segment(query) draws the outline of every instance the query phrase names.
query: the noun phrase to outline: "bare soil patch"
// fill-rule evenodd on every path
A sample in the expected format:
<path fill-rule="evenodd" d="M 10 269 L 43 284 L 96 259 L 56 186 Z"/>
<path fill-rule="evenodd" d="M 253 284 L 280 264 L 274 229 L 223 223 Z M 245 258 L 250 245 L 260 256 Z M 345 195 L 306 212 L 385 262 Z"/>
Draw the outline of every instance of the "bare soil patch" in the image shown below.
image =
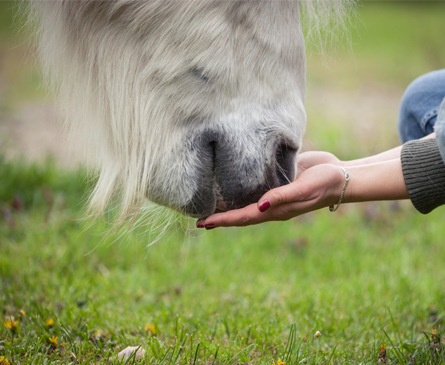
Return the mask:
<path fill-rule="evenodd" d="M 58 114 L 53 106 L 43 104 L 33 103 L 21 105 L 18 110 L 11 114 L 4 114 L 0 115 L 0 151 L 9 159 L 21 157 L 29 161 L 41 161 L 49 157 L 54 159 L 61 167 L 74 167 L 78 165 L 83 161 L 81 149 L 78 145 L 74 136 L 69 136 L 67 129 L 63 127 Z"/>

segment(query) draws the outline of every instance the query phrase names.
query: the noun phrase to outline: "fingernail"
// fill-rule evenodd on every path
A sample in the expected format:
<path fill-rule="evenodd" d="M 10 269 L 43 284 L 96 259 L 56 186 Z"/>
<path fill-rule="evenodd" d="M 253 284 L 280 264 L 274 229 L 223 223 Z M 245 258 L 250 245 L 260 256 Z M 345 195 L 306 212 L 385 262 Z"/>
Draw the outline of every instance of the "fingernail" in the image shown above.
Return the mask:
<path fill-rule="evenodd" d="M 205 227 L 206 230 L 208 230 L 216 228 L 214 224 L 206 224 Z"/>
<path fill-rule="evenodd" d="M 262 202 L 259 206 L 259 208 L 260 212 L 264 212 L 270 207 L 270 203 L 269 201 L 266 201 Z"/>
<path fill-rule="evenodd" d="M 199 228 L 204 228 L 205 226 L 203 222 L 197 221 L 196 223 L 196 227 Z"/>

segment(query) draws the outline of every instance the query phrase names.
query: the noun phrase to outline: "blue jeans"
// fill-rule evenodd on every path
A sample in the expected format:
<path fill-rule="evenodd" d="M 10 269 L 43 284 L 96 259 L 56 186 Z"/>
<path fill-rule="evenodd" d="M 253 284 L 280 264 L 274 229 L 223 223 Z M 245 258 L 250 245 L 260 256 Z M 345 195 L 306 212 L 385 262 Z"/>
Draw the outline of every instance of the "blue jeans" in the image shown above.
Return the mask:
<path fill-rule="evenodd" d="M 410 84 L 404 93 L 401 104 L 398 121 L 398 129 L 400 138 L 403 144 L 410 140 L 418 139 L 434 132 L 434 126 L 436 121 L 440 106 L 445 97 L 445 69 L 431 72 L 419 77 Z"/>

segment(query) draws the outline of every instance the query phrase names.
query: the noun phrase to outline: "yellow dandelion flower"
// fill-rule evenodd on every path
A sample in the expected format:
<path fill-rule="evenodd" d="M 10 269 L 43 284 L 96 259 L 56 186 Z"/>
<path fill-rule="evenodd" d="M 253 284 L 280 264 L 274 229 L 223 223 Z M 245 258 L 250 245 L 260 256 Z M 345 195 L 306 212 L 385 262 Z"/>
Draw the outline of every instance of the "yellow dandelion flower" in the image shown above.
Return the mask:
<path fill-rule="evenodd" d="M 0 356 L 0 365 L 10 365 L 10 363 L 4 356 Z"/>
<path fill-rule="evenodd" d="M 276 361 L 278 362 L 274 362 L 274 365 L 286 365 L 286 363 L 281 361 L 281 360 Z"/>
<path fill-rule="evenodd" d="M 17 322 L 13 319 L 15 318 L 11 317 L 3 323 L 9 329 L 12 331 L 15 331 L 17 328 Z"/>
<path fill-rule="evenodd" d="M 22 309 L 19 310 L 19 311 L 22 317 L 26 317 L 26 312 Z"/>
<path fill-rule="evenodd" d="M 314 336 L 315 337 L 317 338 L 321 336 L 321 333 L 318 331 L 317 331 Z"/>
<path fill-rule="evenodd" d="M 51 344 L 52 347 L 57 348 L 58 346 L 58 337 L 52 336 L 53 337 L 49 338 L 49 340 Z"/>
<path fill-rule="evenodd" d="M 433 328 L 431 331 L 431 339 L 435 342 L 440 342 L 441 335 L 437 332 L 437 330 Z"/>
<path fill-rule="evenodd" d="M 383 362 L 386 363 L 387 356 L 386 351 L 386 344 L 381 344 L 380 350 L 378 356 L 378 362 L 381 363 Z"/>
<path fill-rule="evenodd" d="M 53 327 L 54 325 L 54 320 L 51 318 L 50 318 L 46 320 L 46 324 L 50 327 Z"/>
<path fill-rule="evenodd" d="M 145 326 L 144 330 L 147 332 L 151 332 L 153 334 L 157 333 L 156 332 L 156 330 L 153 324 L 149 323 L 148 322 Z"/>

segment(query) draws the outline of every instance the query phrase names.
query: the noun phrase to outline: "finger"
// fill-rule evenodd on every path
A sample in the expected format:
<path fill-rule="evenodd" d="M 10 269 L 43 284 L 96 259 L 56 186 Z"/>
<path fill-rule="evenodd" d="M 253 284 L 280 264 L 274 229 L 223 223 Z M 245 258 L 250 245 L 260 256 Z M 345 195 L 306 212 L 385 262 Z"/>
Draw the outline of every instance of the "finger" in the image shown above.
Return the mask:
<path fill-rule="evenodd" d="M 218 227 L 240 226 L 244 226 L 262 223 L 268 220 L 269 216 L 259 212 L 257 208 L 257 204 L 252 204 L 242 209 L 232 210 L 227 212 L 215 214 L 206 218 L 204 224 L 206 229 L 210 229 Z"/>
<path fill-rule="evenodd" d="M 284 221 L 319 208 L 314 200 L 309 201 L 285 203 L 272 208 L 264 213 L 259 212 L 255 203 L 242 209 L 234 210 L 228 212 L 215 214 L 207 218 L 204 223 L 207 230 L 219 227 L 240 227 L 262 223 L 270 221 Z"/>
<path fill-rule="evenodd" d="M 298 176 L 303 172 L 308 169 L 311 165 L 311 161 L 310 157 L 306 155 L 308 153 L 304 153 L 300 155 L 299 156 L 297 162 L 297 176 Z"/>
<path fill-rule="evenodd" d="M 264 194 L 262 198 L 257 202 L 257 208 L 260 212 L 264 212 L 272 207 L 286 203 L 304 201 L 307 197 L 307 189 L 306 189 L 298 183 L 298 179 L 290 184 L 277 188 L 271 190 Z"/>
<path fill-rule="evenodd" d="M 264 213 L 259 212 L 255 204 L 253 204 L 241 209 L 215 214 L 205 219 L 200 219 L 197 223 L 198 228 L 203 228 L 204 226 L 207 230 L 219 227 L 224 227 L 235 226 L 239 227 L 258 224 L 270 221 L 284 221 L 319 208 L 320 208 L 316 198 L 301 202 L 297 202 L 293 201 L 289 203 L 285 203 L 274 207 Z"/>
<path fill-rule="evenodd" d="M 300 202 L 295 202 L 285 203 L 277 206 L 268 211 L 272 217 L 273 218 L 268 220 L 287 220 L 291 218 L 299 216 L 318 209 L 324 205 L 320 205 L 317 199 L 311 199 L 311 200 Z"/>
<path fill-rule="evenodd" d="M 205 226 L 205 219 L 203 218 L 201 218 L 197 220 L 196 225 L 197 228 L 204 228 Z"/>

